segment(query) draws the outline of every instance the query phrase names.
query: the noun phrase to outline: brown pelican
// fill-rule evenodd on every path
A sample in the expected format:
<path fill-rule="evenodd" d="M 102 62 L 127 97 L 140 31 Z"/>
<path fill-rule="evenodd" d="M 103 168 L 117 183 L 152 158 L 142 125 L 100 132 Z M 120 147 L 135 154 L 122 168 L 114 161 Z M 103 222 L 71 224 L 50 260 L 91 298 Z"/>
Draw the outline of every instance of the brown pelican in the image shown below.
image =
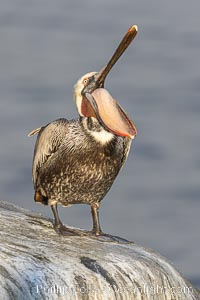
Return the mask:
<path fill-rule="evenodd" d="M 90 204 L 93 221 L 93 228 L 92 233 L 96 235 L 102 234 L 100 226 L 98 213 L 101 200 L 102 200 L 111 187 L 122 166 L 126 161 L 130 148 L 132 139 L 136 136 L 136 127 L 118 103 L 109 93 L 104 87 L 104 82 L 107 75 L 112 67 L 132 41 L 137 33 L 137 26 L 135 25 L 128 30 L 108 64 L 99 72 L 93 72 L 86 74 L 80 78 L 74 87 L 74 97 L 80 118 L 74 120 L 60 119 L 54 121 L 29 133 L 29 137 L 37 133 L 38 135 L 35 146 L 32 171 L 35 194 L 34 198 L 36 202 L 40 202 L 46 205 L 50 205 L 54 215 L 54 228 L 56 232 L 65 235 L 80 235 L 79 231 L 65 227 L 58 216 L 57 203 L 67 207 L 72 204 Z"/>

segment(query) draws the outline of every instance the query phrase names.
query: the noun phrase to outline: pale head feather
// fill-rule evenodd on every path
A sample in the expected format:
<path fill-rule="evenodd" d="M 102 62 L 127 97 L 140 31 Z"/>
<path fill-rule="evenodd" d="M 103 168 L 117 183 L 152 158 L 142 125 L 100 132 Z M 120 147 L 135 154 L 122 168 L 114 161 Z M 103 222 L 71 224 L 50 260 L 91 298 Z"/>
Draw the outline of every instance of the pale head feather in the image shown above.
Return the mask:
<path fill-rule="evenodd" d="M 75 100 L 79 115 L 82 116 L 84 115 L 81 112 L 81 107 L 82 97 L 81 93 L 83 89 L 87 83 L 87 79 L 96 74 L 98 72 L 90 72 L 88 73 L 87 73 L 80 78 L 74 86 L 73 94 L 74 98 L 74 100 Z"/>

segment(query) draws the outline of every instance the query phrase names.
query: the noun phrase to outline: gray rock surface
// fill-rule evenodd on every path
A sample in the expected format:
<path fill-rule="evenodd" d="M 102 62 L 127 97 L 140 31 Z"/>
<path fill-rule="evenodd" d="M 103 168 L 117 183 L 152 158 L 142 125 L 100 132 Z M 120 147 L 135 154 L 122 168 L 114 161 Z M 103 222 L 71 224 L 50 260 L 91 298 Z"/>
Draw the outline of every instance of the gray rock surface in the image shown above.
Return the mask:
<path fill-rule="evenodd" d="M 189 282 L 184 279 L 171 263 L 163 257 L 149 249 L 144 248 L 136 244 L 117 237 L 65 237 L 59 236 L 54 232 L 51 221 L 41 216 L 7 203 L 0 201 L 0 299 L 4 300 L 55 299 L 77 299 L 90 300 L 97 299 L 101 300 L 118 299 L 169 300 L 181 300 L 200 299 L 200 294 Z"/>

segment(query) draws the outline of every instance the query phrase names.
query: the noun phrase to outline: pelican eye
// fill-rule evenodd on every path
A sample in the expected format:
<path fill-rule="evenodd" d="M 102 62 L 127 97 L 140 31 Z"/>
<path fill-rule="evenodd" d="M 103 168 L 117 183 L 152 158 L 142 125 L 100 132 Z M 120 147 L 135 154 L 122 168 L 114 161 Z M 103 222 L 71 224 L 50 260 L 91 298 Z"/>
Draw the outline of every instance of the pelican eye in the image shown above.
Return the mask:
<path fill-rule="evenodd" d="M 82 84 L 83 82 L 84 86 L 88 83 L 89 77 L 88 78 L 84 78 Z"/>

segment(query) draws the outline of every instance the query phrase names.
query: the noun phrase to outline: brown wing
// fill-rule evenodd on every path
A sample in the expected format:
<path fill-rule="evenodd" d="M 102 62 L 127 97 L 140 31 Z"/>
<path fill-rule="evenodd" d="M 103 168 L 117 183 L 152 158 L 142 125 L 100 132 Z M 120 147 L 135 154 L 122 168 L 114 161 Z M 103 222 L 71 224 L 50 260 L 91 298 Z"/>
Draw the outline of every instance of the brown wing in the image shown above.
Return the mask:
<path fill-rule="evenodd" d="M 31 135 L 38 133 L 38 136 L 36 141 L 33 160 L 32 173 L 34 185 L 35 186 L 37 182 L 38 173 L 40 169 L 51 157 L 60 147 L 68 131 L 68 125 L 69 121 L 65 119 L 59 119 L 55 121 L 54 121 L 39 129 L 33 130 Z"/>

